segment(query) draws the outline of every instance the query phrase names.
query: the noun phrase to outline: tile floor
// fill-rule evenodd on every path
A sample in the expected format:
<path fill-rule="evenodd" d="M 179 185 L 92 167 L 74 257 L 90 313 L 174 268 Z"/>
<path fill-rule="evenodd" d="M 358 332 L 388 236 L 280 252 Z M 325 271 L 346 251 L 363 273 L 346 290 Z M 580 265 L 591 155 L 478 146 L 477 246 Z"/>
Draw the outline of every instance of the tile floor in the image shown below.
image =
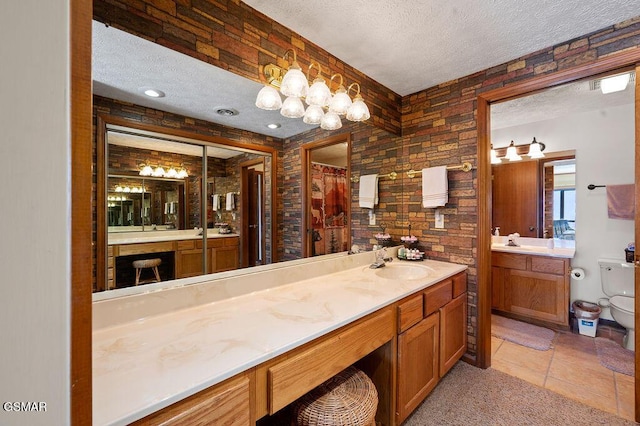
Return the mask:
<path fill-rule="evenodd" d="M 593 338 L 569 332 L 558 332 L 552 350 L 540 351 L 512 343 L 492 336 L 492 368 L 522 379 L 593 407 L 612 413 L 629 420 L 634 420 L 634 378 L 608 369 L 601 365 L 598 359 Z M 598 336 L 607 337 L 620 342 L 623 334 L 606 326 L 598 328 Z"/>

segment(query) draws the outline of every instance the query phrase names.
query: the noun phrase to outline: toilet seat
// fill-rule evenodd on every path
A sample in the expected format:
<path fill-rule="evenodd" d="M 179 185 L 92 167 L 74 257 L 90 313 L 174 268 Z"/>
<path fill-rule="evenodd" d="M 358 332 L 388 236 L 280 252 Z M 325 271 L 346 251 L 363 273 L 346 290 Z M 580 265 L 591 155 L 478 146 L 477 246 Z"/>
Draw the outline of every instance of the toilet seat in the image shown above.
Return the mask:
<path fill-rule="evenodd" d="M 618 295 L 610 298 L 609 301 L 611 305 L 613 305 L 620 310 L 633 315 L 634 313 L 634 298 L 632 297 Z"/>

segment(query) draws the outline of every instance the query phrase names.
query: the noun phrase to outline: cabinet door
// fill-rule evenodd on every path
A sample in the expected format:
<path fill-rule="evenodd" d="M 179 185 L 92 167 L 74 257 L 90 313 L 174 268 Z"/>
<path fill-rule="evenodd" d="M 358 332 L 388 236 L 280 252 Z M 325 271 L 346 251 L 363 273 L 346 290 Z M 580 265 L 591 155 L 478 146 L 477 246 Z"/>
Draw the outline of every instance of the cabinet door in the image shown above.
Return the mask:
<path fill-rule="evenodd" d="M 507 311 L 533 318 L 562 325 L 568 325 L 568 302 L 566 294 L 568 276 L 507 269 L 501 271 L 505 274 L 504 299 Z"/>
<path fill-rule="evenodd" d="M 503 301 L 504 299 L 504 294 L 503 269 L 498 267 L 493 266 L 491 273 L 491 279 L 492 285 L 491 289 L 492 297 L 492 309 L 505 310 Z"/>
<path fill-rule="evenodd" d="M 416 325 L 398 336 L 397 375 L 397 409 L 396 416 L 398 425 L 405 420 L 410 413 L 416 408 L 436 385 L 439 379 L 438 370 L 439 338 L 439 311 L 424 319 Z"/>
<path fill-rule="evenodd" d="M 212 272 L 219 272 L 224 271 L 233 270 L 238 268 L 238 246 L 231 246 L 227 247 L 214 248 L 212 251 L 212 262 L 211 260 L 212 268 Z"/>
<path fill-rule="evenodd" d="M 464 293 L 440 309 L 440 354 L 439 371 L 440 377 L 444 376 L 462 356 L 466 352 L 467 344 L 467 314 L 466 309 L 467 303 L 466 299 L 467 295 Z"/>
<path fill-rule="evenodd" d="M 201 275 L 203 274 L 202 257 L 202 249 L 194 249 L 190 250 L 181 250 L 175 252 L 176 260 L 175 258 L 176 278 L 183 278 Z"/>

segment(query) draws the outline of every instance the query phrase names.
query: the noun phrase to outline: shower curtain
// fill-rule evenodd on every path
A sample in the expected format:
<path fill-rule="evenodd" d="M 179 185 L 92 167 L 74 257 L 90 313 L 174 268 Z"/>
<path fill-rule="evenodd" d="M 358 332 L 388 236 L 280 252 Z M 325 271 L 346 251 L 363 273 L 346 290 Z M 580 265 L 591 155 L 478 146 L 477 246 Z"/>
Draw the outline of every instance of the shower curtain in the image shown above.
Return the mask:
<path fill-rule="evenodd" d="M 347 222 L 346 211 L 347 202 L 346 193 L 347 184 L 346 177 L 346 169 L 317 163 L 311 163 L 311 217 L 313 236 L 312 256 L 317 255 L 346 251 L 348 239 L 346 226 Z"/>

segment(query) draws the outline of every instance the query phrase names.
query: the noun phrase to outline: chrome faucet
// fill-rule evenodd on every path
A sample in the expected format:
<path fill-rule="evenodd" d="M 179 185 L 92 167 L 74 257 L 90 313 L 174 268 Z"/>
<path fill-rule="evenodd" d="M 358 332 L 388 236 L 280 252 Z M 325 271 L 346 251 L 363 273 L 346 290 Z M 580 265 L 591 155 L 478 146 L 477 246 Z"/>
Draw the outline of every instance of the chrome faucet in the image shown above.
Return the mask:
<path fill-rule="evenodd" d="M 375 262 L 371 265 L 370 266 L 371 269 L 375 269 L 380 268 L 386 266 L 386 262 L 389 262 L 393 260 L 392 258 L 387 255 L 386 248 L 382 248 L 375 251 Z"/>
<path fill-rule="evenodd" d="M 507 246 L 518 247 L 519 245 L 518 243 L 517 245 L 516 238 L 521 236 L 518 234 L 520 233 L 516 233 L 512 234 L 509 234 L 508 237 L 508 241 L 506 245 Z"/>

